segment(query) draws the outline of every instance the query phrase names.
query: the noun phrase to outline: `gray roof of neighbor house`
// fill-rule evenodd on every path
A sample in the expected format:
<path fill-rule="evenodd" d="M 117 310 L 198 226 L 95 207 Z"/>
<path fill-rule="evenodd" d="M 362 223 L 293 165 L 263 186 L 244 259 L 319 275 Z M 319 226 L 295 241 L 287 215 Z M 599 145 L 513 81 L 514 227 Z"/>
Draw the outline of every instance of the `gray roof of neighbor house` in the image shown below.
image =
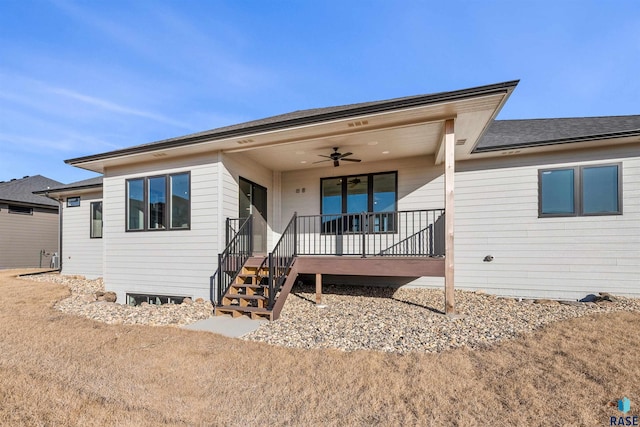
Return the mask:
<path fill-rule="evenodd" d="M 73 190 L 85 189 L 94 188 L 98 188 L 102 187 L 103 181 L 102 175 L 97 177 L 91 178 L 67 184 L 58 183 L 58 185 L 45 189 L 39 189 L 39 191 L 35 191 L 36 194 L 53 193 L 65 192 Z"/>
<path fill-rule="evenodd" d="M 593 117 L 510 120 L 496 120 L 489 127 L 475 148 L 474 152 L 483 152 L 535 146 L 552 145 L 566 143 L 640 135 L 640 115 L 631 115 L 627 116 L 615 116 Z"/>
<path fill-rule="evenodd" d="M 453 91 L 403 97 L 391 99 L 338 106 L 300 110 L 289 113 L 214 129 L 188 135 L 163 140 L 99 154 L 65 160 L 66 164 L 73 164 L 81 162 L 99 160 L 160 149 L 183 146 L 200 142 L 245 135 L 251 133 L 286 129 L 291 127 L 311 124 L 368 114 L 378 113 L 464 99 L 472 97 L 507 92 L 513 90 L 519 81 L 515 80 L 506 82 Z"/>
<path fill-rule="evenodd" d="M 34 205 L 49 206 L 58 207 L 58 203 L 44 196 L 33 194 L 34 191 L 40 190 L 56 186 L 63 185 L 59 182 L 40 175 L 35 175 L 0 183 L 0 200 L 11 202 Z"/>

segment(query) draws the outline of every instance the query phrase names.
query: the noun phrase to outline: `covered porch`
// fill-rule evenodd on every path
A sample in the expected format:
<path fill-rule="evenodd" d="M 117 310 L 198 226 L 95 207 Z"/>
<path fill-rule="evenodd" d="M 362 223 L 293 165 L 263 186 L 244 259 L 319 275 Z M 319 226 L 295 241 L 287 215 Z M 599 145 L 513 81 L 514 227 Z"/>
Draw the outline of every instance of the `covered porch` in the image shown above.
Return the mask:
<path fill-rule="evenodd" d="M 342 274 L 364 276 L 445 277 L 445 313 L 454 314 L 454 225 L 455 213 L 454 192 L 455 162 L 468 158 L 484 130 L 495 116 L 513 88 L 509 85 L 483 88 L 476 93 L 450 93 L 440 99 L 404 99 L 335 111 L 313 124 L 289 127 L 271 133 L 256 135 L 238 142 L 239 146 L 223 150 L 220 155 L 229 172 L 240 188 L 243 182 L 252 181 L 258 195 L 240 191 L 237 214 L 250 213 L 249 219 L 226 219 L 225 230 L 226 249 L 219 261 L 218 277 L 224 277 L 218 286 L 212 282 L 212 292 L 222 304 L 277 311 L 281 295 L 286 296 L 297 274 L 315 274 L 319 284 L 323 274 Z M 263 280 L 265 287 L 257 297 L 246 285 L 261 286 Z M 253 255 L 259 255 L 250 268 L 243 267 Z"/>

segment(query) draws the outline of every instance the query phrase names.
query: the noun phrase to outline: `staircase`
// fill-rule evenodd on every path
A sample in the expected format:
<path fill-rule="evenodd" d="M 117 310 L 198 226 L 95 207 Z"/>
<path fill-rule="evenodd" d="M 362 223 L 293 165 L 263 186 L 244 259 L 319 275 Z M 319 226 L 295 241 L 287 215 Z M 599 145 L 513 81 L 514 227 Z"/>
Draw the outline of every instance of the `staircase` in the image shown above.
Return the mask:
<path fill-rule="evenodd" d="M 269 283 L 268 257 L 251 257 L 246 262 L 222 298 L 219 304 L 215 306 L 215 315 L 230 315 L 235 318 L 245 316 L 255 320 L 264 319 L 272 321 L 278 318 L 287 297 L 297 277 L 297 270 L 293 264 L 284 275 L 276 281 L 276 286 L 270 288 Z M 268 298 L 273 293 L 273 299 Z"/>
<path fill-rule="evenodd" d="M 267 318 L 271 320 L 272 312 L 268 308 L 269 295 L 268 276 L 268 270 L 265 257 L 250 257 L 242 267 L 236 278 L 222 298 L 220 305 L 216 307 L 216 315 L 230 314 L 233 317 L 238 317 L 246 315 L 253 319 L 260 319 Z"/>
<path fill-rule="evenodd" d="M 262 319 L 275 320 L 279 318 L 281 310 L 298 274 L 295 266 L 296 254 L 296 213 L 292 218 L 272 252 L 266 257 L 244 256 L 248 251 L 235 249 L 234 243 L 246 225 L 243 225 L 237 235 L 231 241 L 223 253 L 219 255 L 218 270 L 211 280 L 212 302 L 214 294 L 214 286 L 217 285 L 217 297 L 214 311 L 216 315 L 230 315 L 234 317 L 247 316 L 253 319 Z M 251 223 L 249 219 L 246 223 L 249 227 Z M 252 246 L 250 241 L 248 247 Z"/>

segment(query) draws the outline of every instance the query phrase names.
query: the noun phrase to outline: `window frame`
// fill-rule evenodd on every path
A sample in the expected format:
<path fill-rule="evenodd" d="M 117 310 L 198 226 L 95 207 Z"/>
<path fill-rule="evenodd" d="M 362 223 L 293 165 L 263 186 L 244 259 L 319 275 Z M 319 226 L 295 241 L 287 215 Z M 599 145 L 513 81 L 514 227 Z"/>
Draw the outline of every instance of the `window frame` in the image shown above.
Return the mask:
<path fill-rule="evenodd" d="M 192 190 L 191 173 L 188 171 L 184 172 L 174 173 L 168 175 L 167 184 L 168 191 L 167 194 L 168 199 L 170 199 L 169 206 L 167 210 L 167 219 L 170 230 L 191 230 L 191 212 Z M 173 227 L 172 223 L 173 221 L 173 192 L 172 177 L 178 176 L 181 175 L 187 175 L 187 179 L 189 195 L 188 202 L 188 223 L 187 227 Z"/>
<path fill-rule="evenodd" d="M 346 221 L 339 220 L 339 224 L 347 223 L 347 229 L 339 231 L 342 234 L 361 234 L 363 225 L 359 226 L 358 230 L 349 230 L 348 224 L 351 224 L 348 215 L 356 216 L 362 212 L 354 213 L 346 212 L 347 208 L 348 188 L 348 179 L 363 176 L 367 176 L 367 213 L 370 213 L 369 220 L 369 224 L 364 224 L 368 229 L 370 234 L 393 234 L 397 232 L 397 222 L 394 217 L 392 221 L 392 225 L 388 230 L 382 231 L 373 231 L 375 218 L 377 216 L 381 217 L 398 211 L 398 171 L 389 171 L 366 173 L 360 173 L 328 177 L 324 177 L 320 179 L 320 215 L 335 215 L 341 218 L 347 218 Z M 392 173 L 394 177 L 394 199 L 395 211 L 388 211 L 374 212 L 373 208 L 374 202 L 374 176 L 387 175 Z M 333 214 L 323 214 L 324 203 L 323 190 L 323 182 L 326 180 L 334 180 L 341 179 L 341 213 Z M 322 234 L 335 234 L 336 230 L 332 230 L 322 231 Z M 340 228 L 344 228 L 343 224 Z"/>
<path fill-rule="evenodd" d="M 142 232 L 147 231 L 147 198 L 146 194 L 147 188 L 147 181 L 146 177 L 137 177 L 135 178 L 125 179 L 125 232 Z M 129 183 L 133 181 L 142 181 L 142 191 L 143 195 L 142 206 L 143 218 L 142 227 L 133 229 L 129 228 L 130 210 Z"/>
<path fill-rule="evenodd" d="M 8 214 L 27 215 L 33 216 L 33 207 L 17 205 L 12 205 L 10 204 L 7 206 Z"/>
<path fill-rule="evenodd" d="M 544 218 L 573 217 L 607 216 L 623 215 L 623 189 L 622 162 L 617 163 L 595 164 L 589 164 L 539 169 L 538 172 L 538 218 Z M 614 165 L 617 169 L 617 211 L 585 213 L 583 203 L 583 193 L 584 189 L 583 174 L 584 169 L 604 167 L 611 167 Z M 542 177 L 544 172 L 560 171 L 561 170 L 572 170 L 574 179 L 573 188 L 574 193 L 573 198 L 574 208 L 574 212 L 570 213 L 543 213 L 542 208 L 542 198 L 543 194 L 542 183 Z"/>
<path fill-rule="evenodd" d="M 104 224 L 103 217 L 103 201 L 95 201 L 90 203 L 90 215 L 89 213 L 90 221 L 90 239 L 101 239 L 103 236 L 103 222 Z M 99 204 L 100 206 L 101 218 L 101 224 L 100 235 L 98 236 L 94 236 L 94 221 L 93 215 L 94 211 L 94 206 Z"/>
<path fill-rule="evenodd" d="M 163 231 L 169 229 L 167 221 L 168 221 L 168 208 L 170 208 L 170 203 L 168 199 L 168 175 L 154 175 L 145 177 L 145 191 L 144 195 L 145 217 L 145 231 Z M 150 228 L 151 217 L 152 211 L 150 205 L 151 205 L 150 201 L 151 185 L 150 180 L 159 178 L 164 178 L 164 188 L 165 204 L 164 211 L 162 217 L 164 225 L 165 224 L 164 228 Z"/>
<path fill-rule="evenodd" d="M 66 206 L 68 208 L 76 207 L 80 207 L 81 205 L 81 197 L 79 196 L 74 196 L 72 197 L 67 197 Z"/>
<path fill-rule="evenodd" d="M 145 232 L 168 231 L 183 231 L 191 229 L 192 211 L 191 204 L 192 200 L 191 175 L 191 171 L 185 171 L 166 174 L 153 175 L 141 177 L 129 178 L 125 180 L 125 232 Z M 173 207 L 171 179 L 175 176 L 187 175 L 188 188 L 189 192 L 188 207 L 188 227 L 172 227 L 171 223 L 172 217 L 171 211 Z M 155 178 L 165 178 L 164 186 L 165 192 L 165 210 L 163 215 L 166 226 L 163 228 L 149 228 L 150 217 L 149 201 L 150 203 L 149 193 L 150 189 L 149 180 Z M 140 181 L 141 179 L 143 183 L 143 225 L 141 229 L 129 229 L 129 182 L 134 181 Z"/>

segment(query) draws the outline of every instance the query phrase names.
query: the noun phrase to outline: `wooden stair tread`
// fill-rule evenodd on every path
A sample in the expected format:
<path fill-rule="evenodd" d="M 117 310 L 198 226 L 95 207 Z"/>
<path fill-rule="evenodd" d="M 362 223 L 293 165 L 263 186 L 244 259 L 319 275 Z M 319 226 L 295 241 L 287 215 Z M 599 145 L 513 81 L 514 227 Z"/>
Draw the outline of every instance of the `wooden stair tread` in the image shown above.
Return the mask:
<path fill-rule="evenodd" d="M 222 305 L 216 307 L 216 310 L 221 311 L 238 311 L 255 313 L 259 313 L 270 314 L 271 312 L 272 311 L 266 308 L 254 307 L 246 307 L 234 306 Z"/>
<path fill-rule="evenodd" d="M 268 285 L 263 285 L 247 283 L 232 283 L 229 287 L 240 288 L 260 289 L 262 288 L 267 289 L 268 289 Z"/>
<path fill-rule="evenodd" d="M 224 298 L 233 299 L 239 299 L 239 298 L 247 300 L 266 300 L 267 298 L 263 296 L 259 295 L 255 295 L 237 294 L 231 294 L 227 293 L 224 297 Z"/>

